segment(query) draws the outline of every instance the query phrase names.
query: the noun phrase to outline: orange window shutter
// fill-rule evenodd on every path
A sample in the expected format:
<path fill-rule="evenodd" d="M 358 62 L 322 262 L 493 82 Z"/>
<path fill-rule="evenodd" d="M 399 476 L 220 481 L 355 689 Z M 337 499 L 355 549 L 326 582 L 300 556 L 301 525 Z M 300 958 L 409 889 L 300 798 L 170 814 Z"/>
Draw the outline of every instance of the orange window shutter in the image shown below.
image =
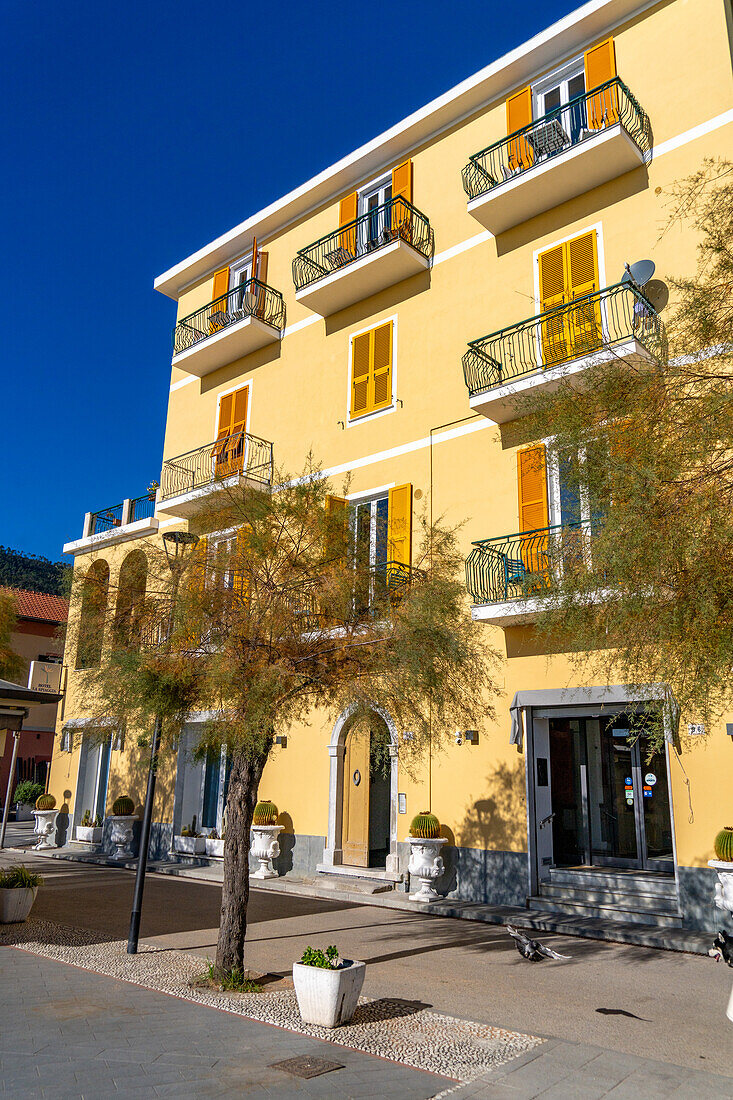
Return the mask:
<path fill-rule="evenodd" d="M 611 37 L 587 50 L 584 56 L 586 91 L 589 92 L 617 76 L 614 39 Z M 590 129 L 599 129 L 617 122 L 619 117 L 618 102 L 618 85 L 614 84 L 590 97 L 588 109 L 588 121 Z"/>
<path fill-rule="evenodd" d="M 573 355 L 579 355 L 599 347 L 601 340 L 601 327 L 600 304 L 598 296 L 599 285 L 596 238 L 596 231 L 591 231 L 567 242 L 566 276 L 569 296 L 572 301 L 583 298 L 583 301 L 568 311 L 570 335 Z"/>
<path fill-rule="evenodd" d="M 543 443 L 519 451 L 517 455 L 518 469 L 519 515 L 519 532 L 528 532 L 548 527 L 548 504 L 545 447 Z"/>
<path fill-rule="evenodd" d="M 411 207 L 413 199 L 413 167 L 412 160 L 408 159 L 393 169 L 392 174 L 392 222 L 393 228 L 399 230 L 401 237 L 407 237 L 412 226 Z"/>
<path fill-rule="evenodd" d="M 339 227 L 341 228 L 356 221 L 358 209 L 358 197 L 355 191 L 341 199 L 339 206 Z M 339 234 L 339 246 L 345 249 L 353 256 L 356 251 L 356 224 Z"/>
<path fill-rule="evenodd" d="M 225 267 L 215 273 L 213 280 L 212 301 L 228 293 L 229 287 L 229 267 Z"/>
<path fill-rule="evenodd" d="M 212 305 L 209 312 L 209 331 L 211 335 L 221 327 L 222 319 L 220 315 L 226 313 L 227 303 L 226 296 L 229 290 L 229 266 L 216 272 L 213 279 L 212 294 Z"/>
<path fill-rule="evenodd" d="M 412 485 L 408 483 L 389 490 L 388 499 L 388 560 L 394 562 L 411 566 L 412 512 Z"/>
<path fill-rule="evenodd" d="M 342 559 L 346 556 L 348 541 L 348 503 L 346 499 L 328 493 L 325 502 L 325 508 L 327 529 L 326 536 L 326 560 Z"/>
<path fill-rule="evenodd" d="M 350 414 L 352 418 L 363 414 L 371 410 L 370 401 L 371 346 L 372 332 L 368 332 L 355 336 L 352 340 L 352 368 Z"/>
<path fill-rule="evenodd" d="M 256 273 L 253 268 L 253 275 L 254 273 L 261 283 L 267 283 L 268 265 L 268 253 L 264 251 L 260 251 L 258 254 L 258 268 Z"/>
<path fill-rule="evenodd" d="M 371 406 L 375 410 L 383 408 L 391 404 L 392 398 L 392 364 L 393 324 L 391 321 L 373 330 L 371 384 L 373 388 Z"/>
<path fill-rule="evenodd" d="M 541 321 L 541 336 L 543 365 L 548 366 L 565 361 L 568 355 L 569 337 L 567 310 L 560 308 L 566 305 L 569 297 L 567 290 L 566 251 L 565 245 L 561 244 L 539 254 L 540 313 L 554 310 Z"/>
<path fill-rule="evenodd" d="M 259 254 L 256 236 L 253 239 L 253 247 L 251 267 L 251 278 L 258 278 Z"/>
<path fill-rule="evenodd" d="M 506 101 L 507 135 L 511 135 L 529 125 L 532 121 L 532 100 L 531 87 L 527 86 L 509 97 Z M 509 142 L 508 149 L 508 166 L 513 171 L 525 169 L 531 166 L 534 160 L 534 152 L 525 137 L 521 136 Z"/>

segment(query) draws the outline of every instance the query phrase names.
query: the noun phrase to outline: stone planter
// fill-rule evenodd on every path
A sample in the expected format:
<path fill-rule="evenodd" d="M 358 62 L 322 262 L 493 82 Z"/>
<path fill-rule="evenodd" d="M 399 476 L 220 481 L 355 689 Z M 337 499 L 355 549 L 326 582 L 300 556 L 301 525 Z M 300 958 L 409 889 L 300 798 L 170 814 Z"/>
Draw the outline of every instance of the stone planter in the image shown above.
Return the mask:
<path fill-rule="evenodd" d="M 101 827 L 77 825 L 75 829 L 75 837 L 77 841 L 97 845 L 101 844 L 103 831 Z"/>
<path fill-rule="evenodd" d="M 31 803 L 16 803 L 16 822 L 27 821 L 33 820 L 34 805 Z"/>
<path fill-rule="evenodd" d="M 184 836 L 178 835 L 174 837 L 174 851 L 180 854 L 191 855 L 203 854 L 205 851 L 205 837 Z"/>
<path fill-rule="evenodd" d="M 305 1022 L 328 1028 L 334 1028 L 350 1021 L 355 1011 L 365 975 L 366 963 L 357 961 L 346 961 L 337 969 L 323 969 L 298 963 L 293 964 L 293 980 L 301 1019 Z"/>
<path fill-rule="evenodd" d="M 48 810 L 34 810 L 33 815 L 35 822 L 34 834 L 38 836 L 38 842 L 33 846 L 33 850 L 52 849 L 57 847 L 56 840 L 56 821 L 60 811 L 56 809 L 50 809 Z"/>
<path fill-rule="evenodd" d="M 38 892 L 38 887 L 30 888 L 0 888 L 0 923 L 10 923 L 26 921 Z"/>
<path fill-rule="evenodd" d="M 133 831 L 134 823 L 138 820 L 136 815 L 110 815 L 107 819 L 110 823 L 110 839 L 115 848 L 113 858 L 119 860 L 134 858 L 132 850 Z"/>
<path fill-rule="evenodd" d="M 205 852 L 208 858 L 223 858 L 224 852 L 224 839 L 214 839 L 206 837 L 205 842 Z"/>
<path fill-rule="evenodd" d="M 727 862 L 716 860 L 709 860 L 708 865 L 716 871 L 719 880 L 715 885 L 715 892 L 714 903 L 718 908 L 733 914 L 733 862 Z"/>
<path fill-rule="evenodd" d="M 430 838 L 407 837 L 411 848 L 408 870 L 410 875 L 419 879 L 421 886 L 418 891 L 409 895 L 410 899 L 420 902 L 428 902 L 440 898 L 434 887 L 434 882 L 444 874 L 444 865 L 440 850 L 447 841 L 444 837 Z"/>
<path fill-rule="evenodd" d="M 250 853 L 253 858 L 259 862 L 259 868 L 249 876 L 256 879 L 266 879 L 278 876 L 272 865 L 272 860 L 280 855 L 278 837 L 284 826 L 277 825 L 257 826 L 252 825 L 252 841 Z"/>

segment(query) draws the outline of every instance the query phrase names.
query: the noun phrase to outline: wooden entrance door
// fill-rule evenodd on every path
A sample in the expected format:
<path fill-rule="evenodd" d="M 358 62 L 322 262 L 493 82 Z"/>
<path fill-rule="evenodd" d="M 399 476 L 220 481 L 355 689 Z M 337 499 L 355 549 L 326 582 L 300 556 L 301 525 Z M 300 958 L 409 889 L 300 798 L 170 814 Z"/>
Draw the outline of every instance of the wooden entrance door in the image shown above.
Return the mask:
<path fill-rule="evenodd" d="M 343 861 L 346 865 L 365 867 L 369 866 L 369 805 L 370 783 L 370 726 L 365 720 L 355 725 L 347 736 L 343 780 Z"/>

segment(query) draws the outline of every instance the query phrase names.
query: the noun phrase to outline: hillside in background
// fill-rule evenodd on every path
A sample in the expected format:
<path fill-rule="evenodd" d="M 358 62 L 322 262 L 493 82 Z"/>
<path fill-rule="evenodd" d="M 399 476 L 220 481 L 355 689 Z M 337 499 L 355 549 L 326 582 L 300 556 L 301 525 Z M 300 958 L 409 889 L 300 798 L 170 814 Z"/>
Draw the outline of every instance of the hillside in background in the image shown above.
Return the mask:
<path fill-rule="evenodd" d="M 71 567 L 64 562 L 53 562 L 46 557 L 23 553 L 0 545 L 0 587 L 18 588 L 68 597 L 71 577 Z"/>

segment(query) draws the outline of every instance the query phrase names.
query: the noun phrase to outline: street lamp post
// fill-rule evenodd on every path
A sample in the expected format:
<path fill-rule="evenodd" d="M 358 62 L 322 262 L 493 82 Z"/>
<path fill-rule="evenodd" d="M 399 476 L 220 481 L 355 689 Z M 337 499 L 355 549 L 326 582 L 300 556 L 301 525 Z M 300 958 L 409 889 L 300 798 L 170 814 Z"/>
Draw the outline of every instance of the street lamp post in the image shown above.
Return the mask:
<path fill-rule="evenodd" d="M 128 954 L 137 953 L 148 852 L 162 728 L 162 718 L 159 712 L 155 717 L 148 777 L 142 824 L 138 859 L 127 949 Z M 198 537 L 186 532 L 176 531 L 163 533 L 163 542 L 167 561 L 172 576 L 173 586 L 165 642 L 169 643 L 173 631 L 177 591 L 187 551 L 197 545 Z"/>

